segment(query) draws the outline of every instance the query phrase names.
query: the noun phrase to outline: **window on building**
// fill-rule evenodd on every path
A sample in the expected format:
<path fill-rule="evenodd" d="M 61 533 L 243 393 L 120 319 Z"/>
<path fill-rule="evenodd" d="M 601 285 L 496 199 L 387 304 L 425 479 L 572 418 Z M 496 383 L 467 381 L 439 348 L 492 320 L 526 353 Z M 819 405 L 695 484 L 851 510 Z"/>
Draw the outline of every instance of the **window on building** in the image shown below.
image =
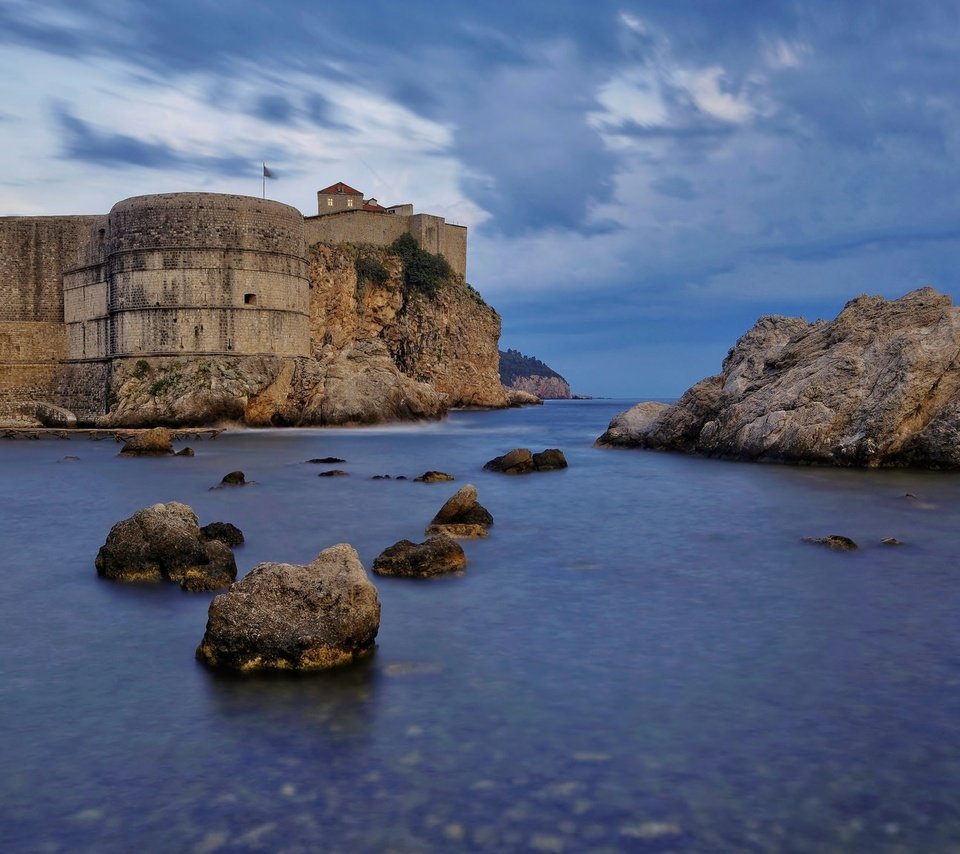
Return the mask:
<path fill-rule="evenodd" d="M 327 200 L 327 205 L 328 207 L 332 207 L 334 205 L 334 201 L 332 197 L 328 197 Z"/>
<path fill-rule="evenodd" d="M 244 305 L 257 305 L 257 295 L 252 293 L 244 294 Z"/>
<path fill-rule="evenodd" d="M 353 208 L 353 202 L 354 202 L 353 198 L 348 198 L 347 201 L 347 207 Z"/>

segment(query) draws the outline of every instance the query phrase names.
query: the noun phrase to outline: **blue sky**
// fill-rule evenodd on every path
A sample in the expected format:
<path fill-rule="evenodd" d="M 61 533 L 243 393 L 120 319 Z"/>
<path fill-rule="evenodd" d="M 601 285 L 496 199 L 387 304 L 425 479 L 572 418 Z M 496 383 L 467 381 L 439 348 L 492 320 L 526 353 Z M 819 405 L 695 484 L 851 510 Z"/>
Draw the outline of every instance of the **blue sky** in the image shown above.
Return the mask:
<path fill-rule="evenodd" d="M 762 313 L 830 317 L 861 292 L 895 297 L 926 283 L 954 296 L 960 257 L 960 4 L 943 0 L 853 2 L 522 0 L 470 3 L 369 0 L 242 2 L 238 0 L 0 0 L 0 137 L 6 168 L 0 182 L 0 214 L 95 213 L 132 194 L 189 190 L 259 194 L 262 159 L 281 177 L 268 185 L 268 195 L 313 214 L 316 189 L 341 179 L 386 203 L 408 202 L 471 228 L 468 278 L 503 315 L 502 344 L 545 359 L 584 393 L 622 397 L 673 396 L 717 369 L 728 348 Z"/>

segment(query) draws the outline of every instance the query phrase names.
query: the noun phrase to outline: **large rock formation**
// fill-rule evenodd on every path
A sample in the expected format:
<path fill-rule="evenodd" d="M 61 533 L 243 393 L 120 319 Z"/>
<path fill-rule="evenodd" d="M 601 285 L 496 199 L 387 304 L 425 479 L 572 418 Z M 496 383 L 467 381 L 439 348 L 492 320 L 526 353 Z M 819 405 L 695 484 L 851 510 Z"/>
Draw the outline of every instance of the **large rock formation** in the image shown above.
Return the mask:
<path fill-rule="evenodd" d="M 894 301 L 864 295 L 848 303 L 835 320 L 809 323 L 799 318 L 763 317 L 731 348 L 719 375 L 705 379 L 688 390 L 675 405 L 642 403 L 615 418 L 597 444 L 678 450 L 739 459 L 814 463 L 844 466 L 919 466 L 935 468 L 960 468 L 960 309 L 931 288 L 923 288 Z"/>
<path fill-rule="evenodd" d="M 214 598 L 209 608 L 206 632 L 196 652 L 198 658 L 211 666 L 240 671 L 271 669 L 280 670 L 320 670 L 348 663 L 372 652 L 380 624 L 380 605 L 376 589 L 369 579 L 354 549 L 345 543 L 325 549 L 308 565 L 261 563 L 226 592 Z"/>
<path fill-rule="evenodd" d="M 541 399 L 572 399 L 572 394 L 569 385 L 563 377 L 540 360 L 523 354 L 516 350 L 500 351 L 500 367 L 499 371 L 502 384 L 508 389 L 525 392 L 536 396 Z"/>
<path fill-rule="evenodd" d="M 242 357 L 163 357 L 117 360 L 113 365 L 108 414 L 99 419 L 100 426 L 183 425 L 238 422 L 253 426 L 365 424 L 402 419 L 440 418 L 451 406 L 503 407 L 507 401 L 499 381 L 497 344 L 501 319 L 470 286 L 453 274 L 428 294 L 406 286 L 401 261 L 386 250 L 368 246 L 318 244 L 311 249 L 308 271 L 311 283 L 309 313 L 312 353 L 309 357 L 246 356 Z M 380 275 L 364 275 L 361 260 L 367 260 Z"/>
<path fill-rule="evenodd" d="M 218 536 L 218 529 L 211 525 L 202 530 L 194 513 L 189 506 L 176 502 L 145 507 L 112 527 L 95 560 L 98 574 L 111 580 L 129 582 L 150 582 L 171 581 L 179 583 L 184 590 L 205 591 L 226 587 L 236 578 L 237 568 L 230 546 Z"/>
<path fill-rule="evenodd" d="M 487 536 L 487 528 L 493 524 L 493 516 L 477 501 L 478 495 L 475 485 L 467 484 L 446 501 L 426 528 L 427 536 L 442 534 L 456 538 L 478 538 Z"/>

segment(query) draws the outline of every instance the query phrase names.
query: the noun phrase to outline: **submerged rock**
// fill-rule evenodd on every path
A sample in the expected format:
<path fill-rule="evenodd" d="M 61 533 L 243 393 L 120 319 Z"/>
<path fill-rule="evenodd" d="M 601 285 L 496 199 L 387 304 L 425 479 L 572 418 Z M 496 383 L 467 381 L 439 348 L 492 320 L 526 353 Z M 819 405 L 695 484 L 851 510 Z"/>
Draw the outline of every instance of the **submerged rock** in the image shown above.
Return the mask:
<path fill-rule="evenodd" d="M 173 581 L 190 591 L 214 590 L 227 586 L 236 578 L 237 569 L 233 554 L 228 544 L 219 539 L 208 539 L 202 533 L 195 514 L 189 506 L 175 501 L 142 509 L 112 527 L 96 558 L 95 564 L 98 574 L 112 580 L 128 582 L 148 582 Z"/>
<path fill-rule="evenodd" d="M 511 474 L 517 474 L 562 469 L 568 466 L 564 454 L 558 449 L 548 449 L 536 454 L 531 453 L 529 449 L 523 448 L 518 448 L 489 461 L 483 466 L 483 470 Z"/>
<path fill-rule="evenodd" d="M 616 417 L 597 444 L 676 450 L 740 459 L 815 463 L 842 466 L 921 466 L 935 468 L 960 468 L 960 311 L 949 298 L 925 287 L 894 301 L 864 295 L 848 303 L 835 320 L 809 323 L 800 318 L 765 316 L 735 344 L 724 361 L 721 373 L 693 385 L 675 405 L 643 404 Z"/>
<path fill-rule="evenodd" d="M 802 540 L 809 543 L 823 545 L 834 550 L 841 551 L 853 551 L 858 550 L 858 546 L 856 542 L 846 536 L 840 535 L 828 535 L 823 537 L 806 537 Z"/>
<path fill-rule="evenodd" d="M 426 529 L 428 535 L 443 533 L 456 538 L 474 538 L 487 536 L 487 528 L 493 524 L 493 517 L 477 500 L 477 491 L 475 486 L 467 484 L 455 493 L 441 508 Z"/>
<path fill-rule="evenodd" d="M 122 456 L 157 456 L 174 455 L 172 444 L 172 434 L 169 429 L 162 427 L 157 427 L 137 434 L 127 440 L 119 453 Z"/>
<path fill-rule="evenodd" d="M 320 458 L 313 458 L 307 461 L 308 464 L 334 464 L 347 462 L 343 458 L 331 456 Z"/>
<path fill-rule="evenodd" d="M 414 577 L 427 577 L 462 570 L 467 563 L 463 548 L 446 534 L 438 534 L 428 538 L 424 543 L 416 544 L 408 540 L 402 540 L 385 550 L 373 563 L 373 571 L 379 575 Z"/>
<path fill-rule="evenodd" d="M 421 482 L 430 483 L 455 481 L 455 478 L 451 475 L 440 471 L 430 470 L 418 477 L 414 478 L 414 482 Z"/>
<path fill-rule="evenodd" d="M 196 653 L 198 658 L 210 666 L 240 671 L 271 669 L 282 670 L 319 670 L 349 663 L 373 651 L 380 621 L 380 605 L 376 589 L 367 576 L 355 550 L 347 544 L 339 544 L 324 550 L 308 565 L 261 563 L 241 580 L 211 602 L 206 631 Z"/>
<path fill-rule="evenodd" d="M 246 481 L 244 472 L 239 470 L 238 470 L 227 473 L 221 480 L 221 486 L 244 486 L 250 483 Z"/>
<path fill-rule="evenodd" d="M 327 470 L 319 473 L 317 477 L 324 477 L 326 478 L 348 476 L 348 472 L 338 469 L 333 469 L 331 470 Z"/>

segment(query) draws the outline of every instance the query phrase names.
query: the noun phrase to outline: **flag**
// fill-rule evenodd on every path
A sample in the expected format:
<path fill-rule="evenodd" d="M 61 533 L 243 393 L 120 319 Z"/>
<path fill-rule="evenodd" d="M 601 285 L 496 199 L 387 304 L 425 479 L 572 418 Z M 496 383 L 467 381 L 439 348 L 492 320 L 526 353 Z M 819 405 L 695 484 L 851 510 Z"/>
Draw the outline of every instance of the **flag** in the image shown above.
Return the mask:
<path fill-rule="evenodd" d="M 272 171 L 263 163 L 262 166 L 262 172 L 263 178 L 276 179 L 276 174 Z"/>

